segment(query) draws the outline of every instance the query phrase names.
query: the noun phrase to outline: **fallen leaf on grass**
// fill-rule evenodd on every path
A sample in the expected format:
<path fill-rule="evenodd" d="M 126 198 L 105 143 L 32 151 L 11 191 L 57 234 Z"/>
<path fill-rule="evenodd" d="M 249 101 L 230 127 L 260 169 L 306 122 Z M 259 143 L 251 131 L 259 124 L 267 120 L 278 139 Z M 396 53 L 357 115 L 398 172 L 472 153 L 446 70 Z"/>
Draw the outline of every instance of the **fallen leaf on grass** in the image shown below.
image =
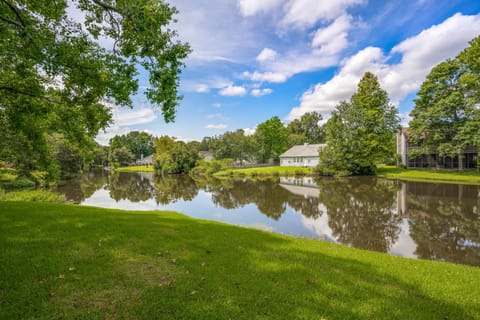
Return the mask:
<path fill-rule="evenodd" d="M 76 270 L 76 268 L 74 267 L 70 267 L 69 266 L 68 271 L 72 272 Z"/>
<path fill-rule="evenodd" d="M 58 277 L 58 279 L 65 279 L 65 275 L 64 274 L 60 274 Z"/>

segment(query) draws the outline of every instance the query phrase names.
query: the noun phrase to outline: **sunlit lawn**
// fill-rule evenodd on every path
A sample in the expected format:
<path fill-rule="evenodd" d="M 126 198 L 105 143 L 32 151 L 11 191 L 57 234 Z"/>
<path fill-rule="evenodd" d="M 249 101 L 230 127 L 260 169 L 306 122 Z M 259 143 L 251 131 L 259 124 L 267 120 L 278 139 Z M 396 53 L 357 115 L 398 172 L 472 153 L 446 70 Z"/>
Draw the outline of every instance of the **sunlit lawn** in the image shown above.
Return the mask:
<path fill-rule="evenodd" d="M 389 166 L 378 167 L 378 175 L 384 177 L 394 179 L 418 181 L 436 181 L 450 183 L 479 184 L 480 184 L 480 175 L 478 171 L 466 171 L 462 172 L 457 170 L 445 170 L 423 169 L 403 169 Z"/>
<path fill-rule="evenodd" d="M 313 168 L 303 167 L 270 166 L 268 167 L 262 167 L 239 169 L 230 169 L 218 172 L 214 175 L 217 177 L 224 177 L 235 176 L 233 177 L 242 176 L 252 177 L 259 176 L 282 176 L 305 175 L 311 175 L 313 172 Z"/>
<path fill-rule="evenodd" d="M 320 241 L 294 238 L 207 221 L 194 220 L 178 214 L 166 212 L 132 212 L 67 205 L 0 201 L 0 319 L 480 319 L 480 268 L 437 262 L 407 259 L 359 250 Z"/>
<path fill-rule="evenodd" d="M 120 167 L 115 169 L 116 171 L 123 172 L 154 172 L 154 167 L 152 166 L 131 166 L 127 167 Z"/>

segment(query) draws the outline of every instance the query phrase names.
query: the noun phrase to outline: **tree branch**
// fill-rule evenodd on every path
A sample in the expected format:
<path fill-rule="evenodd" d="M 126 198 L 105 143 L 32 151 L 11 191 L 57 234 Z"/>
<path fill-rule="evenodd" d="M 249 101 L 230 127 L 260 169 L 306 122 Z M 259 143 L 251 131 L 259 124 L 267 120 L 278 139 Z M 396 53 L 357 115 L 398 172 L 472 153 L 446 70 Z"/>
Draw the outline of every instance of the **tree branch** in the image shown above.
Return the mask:
<path fill-rule="evenodd" d="M 23 95 L 44 100 L 51 103 L 55 103 L 57 104 L 60 102 L 51 99 L 47 97 L 43 96 L 36 95 L 30 92 L 20 89 L 12 87 L 2 86 L 0 86 L 0 91 L 7 91 L 11 92 L 15 94 Z"/>
<path fill-rule="evenodd" d="M 19 28 L 24 29 L 24 27 L 19 23 L 15 21 L 9 19 L 1 15 L 0 16 L 0 20 L 1 20 L 7 23 L 14 25 Z"/>
<path fill-rule="evenodd" d="M 12 4 L 5 0 L 2 0 L 2 2 L 6 4 L 14 13 L 16 15 L 17 19 L 20 23 L 24 30 L 26 28 L 26 24 L 22 17 L 21 16 L 19 11 L 17 7 L 16 7 Z"/>
<path fill-rule="evenodd" d="M 102 2 L 97 0 L 93 0 L 94 3 L 103 8 L 106 10 L 113 11 L 119 13 L 121 13 L 117 8 L 113 6 Z"/>

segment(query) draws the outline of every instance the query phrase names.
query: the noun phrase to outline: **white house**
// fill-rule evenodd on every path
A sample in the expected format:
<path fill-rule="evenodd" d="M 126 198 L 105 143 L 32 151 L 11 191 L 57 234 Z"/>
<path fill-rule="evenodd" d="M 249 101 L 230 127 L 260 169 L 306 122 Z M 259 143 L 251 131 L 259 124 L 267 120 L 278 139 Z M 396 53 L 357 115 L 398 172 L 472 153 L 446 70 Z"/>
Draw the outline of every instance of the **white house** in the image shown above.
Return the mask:
<path fill-rule="evenodd" d="M 153 163 L 153 154 L 145 157 L 141 156 L 141 159 L 137 160 L 136 163 L 140 165 L 152 165 Z"/>
<path fill-rule="evenodd" d="M 303 145 L 298 145 L 294 146 L 281 155 L 280 156 L 280 166 L 295 166 L 314 167 L 319 164 L 319 153 L 327 144 L 310 144 L 306 143 Z"/>

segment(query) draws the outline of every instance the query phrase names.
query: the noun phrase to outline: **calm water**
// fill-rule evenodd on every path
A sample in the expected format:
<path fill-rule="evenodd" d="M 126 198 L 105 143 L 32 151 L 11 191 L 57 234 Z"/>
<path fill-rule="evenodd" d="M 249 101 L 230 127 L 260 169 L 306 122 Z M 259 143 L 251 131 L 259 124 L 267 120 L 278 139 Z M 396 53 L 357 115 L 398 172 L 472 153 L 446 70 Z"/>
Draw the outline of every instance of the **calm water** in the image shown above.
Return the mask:
<path fill-rule="evenodd" d="M 474 186 L 392 181 L 378 178 L 358 177 L 354 178 L 332 179 L 323 178 L 316 181 L 310 178 L 296 179 L 282 178 L 278 181 L 253 182 L 249 181 L 223 181 L 215 180 L 195 181 L 187 176 L 170 176 L 159 178 L 147 173 L 110 173 L 103 171 L 87 172 L 79 179 L 58 188 L 68 199 L 80 204 L 111 208 L 143 210 L 171 210 L 181 212 L 196 218 L 208 219 L 298 236 L 340 243 L 350 246 L 408 257 L 447 261 L 480 266 L 480 187 Z"/>

